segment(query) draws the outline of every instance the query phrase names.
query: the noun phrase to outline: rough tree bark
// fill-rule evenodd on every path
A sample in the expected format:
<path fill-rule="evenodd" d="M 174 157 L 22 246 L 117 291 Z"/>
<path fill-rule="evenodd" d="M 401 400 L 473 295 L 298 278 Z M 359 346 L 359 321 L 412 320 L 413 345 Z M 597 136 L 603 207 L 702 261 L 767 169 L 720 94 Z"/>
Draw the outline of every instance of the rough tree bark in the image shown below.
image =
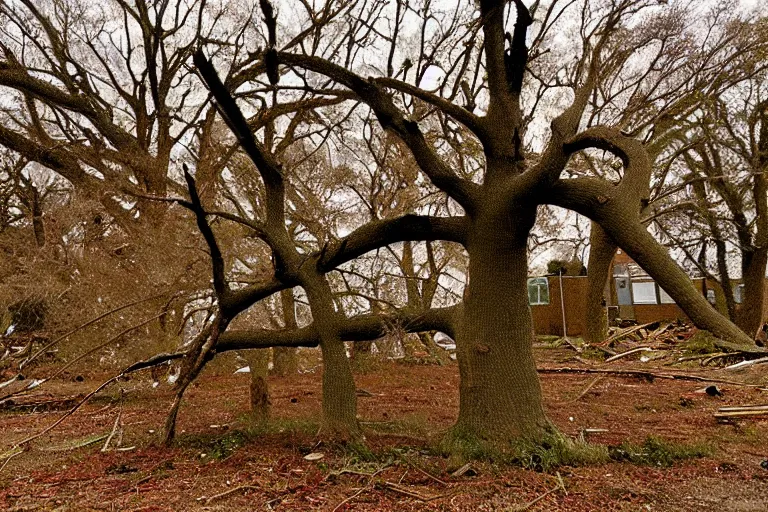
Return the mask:
<path fill-rule="evenodd" d="M 277 376 L 283 376 L 294 375 L 298 370 L 298 356 L 296 348 L 288 347 L 275 347 L 273 350 L 273 374 Z M 295 308 L 295 300 L 292 290 L 288 289 L 280 291 L 281 306 L 284 324 L 285 328 L 292 329 L 297 328 L 297 322 Z"/>
<path fill-rule="evenodd" d="M 607 318 L 604 305 L 606 285 L 610 282 L 613 271 L 612 266 L 613 258 L 616 252 L 617 246 L 598 224 L 593 222 L 591 227 L 590 242 L 590 252 L 588 264 L 588 288 L 586 298 L 586 329 L 583 340 L 588 343 L 598 343 L 607 337 Z"/>
<path fill-rule="evenodd" d="M 267 381 L 270 350 L 267 349 L 254 350 L 246 351 L 244 355 L 249 365 L 250 371 L 250 382 L 249 391 L 251 411 L 250 411 L 252 420 L 257 423 L 262 423 L 268 421 L 270 414 L 270 402 L 268 385 Z"/>
<path fill-rule="evenodd" d="M 541 388 L 534 362 L 531 339 L 532 324 L 527 291 L 527 239 L 536 212 L 532 209 L 518 209 L 508 216 L 506 208 L 496 212 L 477 212 L 467 247 L 470 257 L 468 286 L 465 295 L 464 309 L 457 335 L 457 353 L 461 378 L 459 416 L 452 435 L 459 441 L 466 437 L 503 448 L 511 439 L 527 438 L 537 441 L 550 426 L 542 409 Z"/>
<path fill-rule="evenodd" d="M 354 442 L 364 439 L 357 417 L 357 403 L 356 390 L 350 364 L 341 335 L 341 329 L 344 319 L 343 314 L 336 311 L 332 291 L 323 275 L 306 276 L 303 280 L 314 321 L 319 337 L 323 361 L 322 413 L 321 434 L 328 438 Z"/>

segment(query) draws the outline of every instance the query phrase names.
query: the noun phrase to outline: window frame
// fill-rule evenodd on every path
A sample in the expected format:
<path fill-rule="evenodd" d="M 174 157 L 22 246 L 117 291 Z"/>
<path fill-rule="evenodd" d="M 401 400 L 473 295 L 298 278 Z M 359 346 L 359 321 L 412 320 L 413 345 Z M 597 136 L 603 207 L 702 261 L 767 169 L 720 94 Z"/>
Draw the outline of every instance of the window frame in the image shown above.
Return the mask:
<path fill-rule="evenodd" d="M 532 277 L 527 279 L 527 285 L 528 301 L 530 306 L 538 306 L 549 305 L 551 301 L 550 296 L 549 281 L 547 277 Z M 537 301 L 532 301 L 531 297 L 532 286 L 535 286 Z M 546 300 L 542 301 L 542 286 L 546 291 Z"/>
<path fill-rule="evenodd" d="M 659 300 L 656 283 L 655 281 L 631 281 L 632 295 L 632 301 L 633 305 L 659 305 Z M 641 286 L 646 285 L 650 285 L 653 291 L 653 300 L 651 303 L 649 295 L 645 295 L 649 299 L 640 301 L 636 293 L 638 284 Z"/>

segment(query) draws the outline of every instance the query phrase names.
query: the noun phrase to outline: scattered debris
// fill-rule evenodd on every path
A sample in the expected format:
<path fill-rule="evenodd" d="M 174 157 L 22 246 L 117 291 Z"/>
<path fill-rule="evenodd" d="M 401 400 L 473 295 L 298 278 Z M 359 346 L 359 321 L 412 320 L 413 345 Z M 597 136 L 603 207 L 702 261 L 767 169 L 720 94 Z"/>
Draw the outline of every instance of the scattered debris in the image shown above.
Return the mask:
<path fill-rule="evenodd" d="M 465 475 L 468 476 L 476 476 L 477 474 L 471 463 L 466 463 L 451 474 L 452 477 L 460 477 Z"/>
<path fill-rule="evenodd" d="M 613 343 L 629 336 L 635 333 L 644 329 L 653 328 L 652 326 L 656 325 L 658 327 L 659 321 L 633 326 L 626 329 L 620 330 L 608 338 L 601 342 L 594 345 L 605 346 L 609 346 Z"/>
<path fill-rule="evenodd" d="M 640 357 L 641 363 L 664 357 L 668 354 L 677 354 L 676 358 L 667 365 L 699 360 L 702 366 L 708 366 L 715 362 L 722 363 L 738 361 L 726 369 L 736 369 L 757 364 L 768 363 L 768 349 L 758 346 L 744 346 L 719 339 L 707 331 L 698 329 L 694 326 L 681 320 L 674 322 L 653 322 L 633 326 L 613 332 L 609 337 L 598 343 L 589 344 L 585 347 L 600 351 L 606 354 L 605 362 L 610 363 L 638 353 L 654 353 Z M 694 354 L 679 356 L 680 352 Z"/>
<path fill-rule="evenodd" d="M 556 473 L 557 479 L 557 485 L 553 488 L 547 491 L 530 502 L 522 506 L 511 509 L 517 512 L 521 512 L 529 509 L 537 503 L 549 495 L 561 489 L 567 496 L 567 491 L 563 480 L 559 472 Z"/>
<path fill-rule="evenodd" d="M 751 417 L 768 416 L 768 404 L 757 404 L 759 405 L 728 406 L 720 407 L 714 417 L 719 421 L 729 421 L 733 419 Z"/>
<path fill-rule="evenodd" d="M 758 359 L 748 360 L 742 361 L 726 367 L 723 369 L 728 370 L 733 370 L 753 365 L 758 364 L 768 363 L 768 357 L 763 357 Z"/>

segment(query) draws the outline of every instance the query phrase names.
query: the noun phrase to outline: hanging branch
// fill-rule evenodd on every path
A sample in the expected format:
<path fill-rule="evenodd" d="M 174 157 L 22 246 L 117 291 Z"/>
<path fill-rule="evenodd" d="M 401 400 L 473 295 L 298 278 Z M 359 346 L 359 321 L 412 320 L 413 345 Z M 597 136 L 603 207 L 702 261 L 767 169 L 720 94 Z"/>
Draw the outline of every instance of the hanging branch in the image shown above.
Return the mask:
<path fill-rule="evenodd" d="M 191 202 L 188 206 L 195 215 L 198 228 L 203 236 L 209 248 L 212 265 L 213 282 L 217 297 L 221 300 L 226 297 L 229 292 L 229 287 L 225 277 L 225 267 L 223 257 L 213 232 L 207 221 L 207 214 L 202 205 L 198 193 L 194 179 L 189 172 L 187 165 L 183 163 L 183 170 L 185 179 L 190 194 Z"/>

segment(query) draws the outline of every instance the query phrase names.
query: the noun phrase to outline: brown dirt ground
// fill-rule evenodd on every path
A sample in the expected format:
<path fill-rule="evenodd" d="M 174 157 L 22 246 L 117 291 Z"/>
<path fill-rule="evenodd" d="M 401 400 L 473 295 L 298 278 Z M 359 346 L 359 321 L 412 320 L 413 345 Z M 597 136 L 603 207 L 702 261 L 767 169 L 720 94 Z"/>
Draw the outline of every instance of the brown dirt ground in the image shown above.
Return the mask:
<path fill-rule="evenodd" d="M 452 463 L 431 448 L 456 417 L 458 374 L 455 364 L 443 367 L 386 363 L 376 370 L 356 378 L 358 386 L 374 395 L 359 398 L 360 416 L 376 460 L 367 462 L 357 452 L 339 447 L 317 446 L 313 429 L 320 410 L 320 377 L 317 372 L 270 380 L 274 419 L 267 433 L 239 437 L 238 432 L 247 429 L 248 375 L 231 375 L 231 367 L 206 372 L 188 393 L 179 417 L 177 447 L 168 450 L 154 445 L 170 402 L 168 389 L 151 389 L 146 379 L 135 378 L 116 387 L 89 403 L 51 433 L 33 442 L 30 450 L 10 460 L 0 474 L 0 510 L 46 510 L 69 511 L 114 510 L 149 511 L 201 510 L 220 511 L 273 510 L 281 511 L 334 510 L 384 511 L 389 510 L 480 511 L 519 509 L 558 485 L 555 471 L 547 473 L 485 463 L 476 464 L 473 476 L 451 477 Z M 590 435 L 590 441 L 613 445 L 626 441 L 642 442 L 649 434 L 680 443 L 709 443 L 715 448 L 711 456 L 679 462 L 671 467 L 650 467 L 617 462 L 585 467 L 559 467 L 567 491 L 551 492 L 527 509 L 547 511 L 768 511 L 768 471 L 759 464 L 768 457 L 768 422 L 753 419 L 719 425 L 711 416 L 719 406 L 768 402 L 765 391 L 721 384 L 722 398 L 694 392 L 704 383 L 605 376 L 577 401 L 573 400 L 595 379 L 595 375 L 545 374 L 541 376 L 548 415 L 564 433 L 575 437 L 585 428 L 602 428 L 609 432 Z M 63 412 L 0 412 L 0 451 L 4 452 L 16 442 L 54 422 Z M 134 450 L 99 452 L 103 441 L 83 448 L 61 450 L 67 443 L 110 431 L 119 412 L 124 430 L 121 445 Z M 40 387 L 39 395 L 70 396 L 96 387 L 104 375 L 89 375 L 85 382 L 59 381 Z M 768 377 L 758 368 L 737 373 L 688 367 L 687 372 L 766 384 Z M 537 350 L 540 366 L 579 366 L 564 349 Z M 609 368 L 647 368 L 651 363 L 620 361 Z M 325 453 L 320 461 L 307 461 L 302 456 L 311 451 Z"/>

